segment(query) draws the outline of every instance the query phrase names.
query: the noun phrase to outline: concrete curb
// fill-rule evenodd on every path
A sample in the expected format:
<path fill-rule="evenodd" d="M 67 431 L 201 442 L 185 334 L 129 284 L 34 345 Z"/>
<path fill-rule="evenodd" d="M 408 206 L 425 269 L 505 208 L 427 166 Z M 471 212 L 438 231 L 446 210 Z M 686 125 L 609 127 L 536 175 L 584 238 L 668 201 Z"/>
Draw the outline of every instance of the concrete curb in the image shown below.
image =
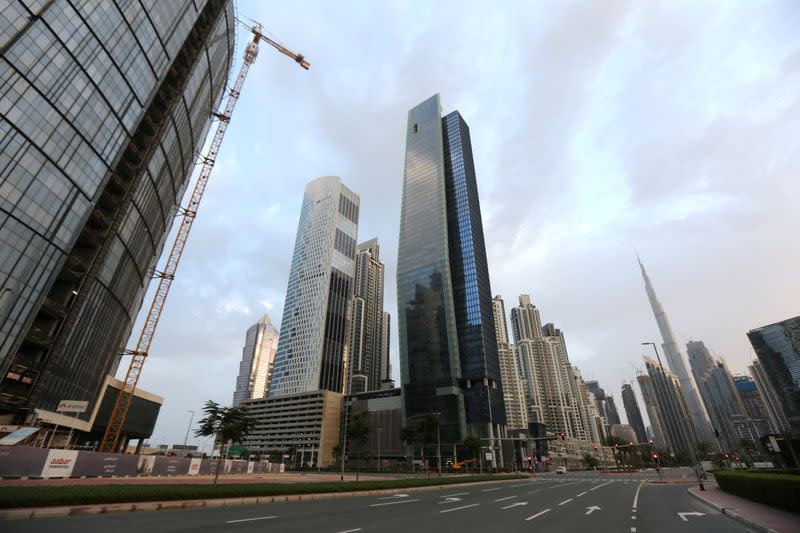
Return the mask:
<path fill-rule="evenodd" d="M 707 505 L 724 514 L 733 518 L 738 521 L 763 533 L 779 533 L 779 532 L 766 526 L 755 522 L 737 513 L 732 509 L 723 507 L 705 498 L 689 489 L 688 492 L 691 496 Z"/>
<path fill-rule="evenodd" d="M 243 505 L 293 502 L 334 499 L 362 496 L 373 496 L 441 489 L 445 487 L 460 487 L 504 483 L 518 480 L 512 479 L 496 480 L 417 487 L 322 493 L 210 499 L 200 500 L 158 501 L 55 507 L 23 508 L 0 510 L 0 520 L 13 520 L 18 519 L 63 517 L 124 512 L 168 510 L 207 507 L 217 507 Z"/>

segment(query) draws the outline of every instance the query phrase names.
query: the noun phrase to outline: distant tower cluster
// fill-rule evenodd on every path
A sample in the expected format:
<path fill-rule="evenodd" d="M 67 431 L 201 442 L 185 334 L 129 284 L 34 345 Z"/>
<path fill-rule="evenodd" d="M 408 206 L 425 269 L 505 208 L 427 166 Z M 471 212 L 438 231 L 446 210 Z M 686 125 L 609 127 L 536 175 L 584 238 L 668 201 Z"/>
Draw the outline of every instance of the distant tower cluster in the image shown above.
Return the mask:
<path fill-rule="evenodd" d="M 233 397 L 233 405 L 238 405 L 245 400 L 262 398 L 267 396 L 269 391 L 269 384 L 272 372 L 279 334 L 278 330 L 274 328 L 267 314 L 264 314 L 259 321 L 247 330 L 240 368 L 236 383 L 236 387 Z"/>

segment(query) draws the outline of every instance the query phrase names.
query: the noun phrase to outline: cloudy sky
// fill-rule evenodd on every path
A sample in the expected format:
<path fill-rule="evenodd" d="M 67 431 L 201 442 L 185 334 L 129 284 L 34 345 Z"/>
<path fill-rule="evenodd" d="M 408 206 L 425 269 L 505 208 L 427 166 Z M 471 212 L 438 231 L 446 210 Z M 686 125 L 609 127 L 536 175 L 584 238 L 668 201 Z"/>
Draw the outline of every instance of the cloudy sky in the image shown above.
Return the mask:
<path fill-rule="evenodd" d="M 458 109 L 470 125 L 484 224 L 493 294 L 502 294 L 509 310 L 522 292 L 531 294 L 544 319 L 565 331 L 571 360 L 617 398 L 621 384 L 643 367 L 641 341 L 660 340 L 634 256 L 638 249 L 680 341 L 702 340 L 736 372 L 743 372 L 753 355 L 745 334 L 749 329 L 800 314 L 800 207 L 800 4 L 793 2 L 612 1 L 499 3 L 455 2 L 269 2 L 238 0 L 239 16 L 253 18 L 291 49 L 305 53 L 313 65 L 307 72 L 265 45 L 250 72 L 171 294 L 140 386 L 166 398 L 154 437 L 156 442 L 182 443 L 191 408 L 198 412 L 206 399 L 230 403 L 246 329 L 265 312 L 279 325 L 304 185 L 320 175 L 336 175 L 361 196 L 360 242 L 377 235 L 386 267 L 386 308 L 396 317 L 395 273 L 407 110 L 438 91 L 446 112 Z M 397 333 L 392 340 L 392 364 L 398 377 Z M 237 59 L 248 35 L 240 32 Z"/>

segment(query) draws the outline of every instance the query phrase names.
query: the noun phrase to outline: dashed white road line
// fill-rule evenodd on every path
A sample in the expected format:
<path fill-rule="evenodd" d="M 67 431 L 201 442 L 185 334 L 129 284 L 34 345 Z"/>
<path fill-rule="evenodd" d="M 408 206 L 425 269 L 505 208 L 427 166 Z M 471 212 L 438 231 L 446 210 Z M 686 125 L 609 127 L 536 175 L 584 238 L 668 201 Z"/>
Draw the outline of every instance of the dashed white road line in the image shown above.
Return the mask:
<path fill-rule="evenodd" d="M 449 497 L 453 497 L 465 495 L 469 495 L 471 493 L 467 492 L 462 492 L 464 493 L 457 493 L 448 495 L 440 496 L 445 498 Z"/>
<path fill-rule="evenodd" d="M 482 492 L 486 492 L 500 490 L 504 487 L 497 487 L 493 488 L 483 489 Z"/>
<path fill-rule="evenodd" d="M 614 481 L 610 481 L 599 485 L 597 485 L 590 489 L 590 491 L 593 491 L 598 489 L 604 486 L 614 483 Z"/>
<path fill-rule="evenodd" d="M 586 492 L 581 492 L 583 493 L 579 493 L 576 497 L 580 497 L 586 494 Z"/>
<path fill-rule="evenodd" d="M 236 523 L 252 521 L 264 520 L 273 519 L 277 517 L 275 516 L 267 516 L 263 517 L 258 517 L 242 519 L 232 520 L 225 522 L 228 523 Z"/>
<path fill-rule="evenodd" d="M 514 498 L 518 497 L 516 496 L 518 495 L 511 495 L 513 496 L 509 496 L 495 500 L 495 502 L 499 502 Z"/>
<path fill-rule="evenodd" d="M 446 509 L 439 512 L 441 513 L 445 513 L 449 512 L 468 508 L 478 506 L 479 504 L 475 503 L 477 504 L 472 504 L 458 507 L 454 508 Z"/>
<path fill-rule="evenodd" d="M 382 506 L 395 505 L 408 503 L 420 501 L 417 499 L 407 499 L 405 500 L 401 500 L 389 502 L 379 503 L 369 505 L 372 507 Z"/>
<path fill-rule="evenodd" d="M 519 487 L 528 486 L 532 483 L 535 483 L 532 481 L 524 483 L 509 486 L 512 488 L 516 488 Z"/>
<path fill-rule="evenodd" d="M 558 504 L 560 506 L 564 505 L 572 501 L 573 499 L 572 498 L 565 500 Z"/>
<path fill-rule="evenodd" d="M 542 489 L 537 489 L 539 490 L 530 491 L 526 494 L 536 494 L 542 492 Z"/>
<path fill-rule="evenodd" d="M 645 482 L 641 482 L 638 487 L 636 492 L 632 507 L 633 511 L 636 511 L 637 507 L 639 493 L 644 483 Z"/>
<path fill-rule="evenodd" d="M 355 529 L 351 529 L 339 532 L 337 533 L 353 533 L 364 530 L 361 528 L 357 528 Z"/>
<path fill-rule="evenodd" d="M 526 521 L 529 521 L 543 515 L 551 510 L 549 508 L 527 518 L 526 517 Z"/>

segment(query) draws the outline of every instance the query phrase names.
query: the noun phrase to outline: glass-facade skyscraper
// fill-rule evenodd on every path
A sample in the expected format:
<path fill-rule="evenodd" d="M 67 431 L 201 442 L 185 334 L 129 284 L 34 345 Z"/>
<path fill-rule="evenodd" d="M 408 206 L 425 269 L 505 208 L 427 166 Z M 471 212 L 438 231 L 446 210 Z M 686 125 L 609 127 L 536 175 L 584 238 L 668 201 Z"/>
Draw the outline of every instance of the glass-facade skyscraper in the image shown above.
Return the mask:
<path fill-rule="evenodd" d="M 0 320 L 0 421 L 24 421 L 53 412 L 61 399 L 89 401 L 88 410 L 74 417 L 87 421 L 107 374 L 115 373 L 124 346 L 208 130 L 227 83 L 234 52 L 234 5 L 230 0 L 172 0 L 168 2 L 79 2 L 57 1 L 3 2 L 0 11 Z"/>
<path fill-rule="evenodd" d="M 240 368 L 233 397 L 232 405 L 237 406 L 246 400 L 263 398 L 268 395 L 270 378 L 272 373 L 279 335 L 279 331 L 273 326 L 268 315 L 264 314 L 260 319 L 247 330 L 240 364 Z"/>
<path fill-rule="evenodd" d="M 301 211 L 288 283 L 278 346 L 269 389 L 269 397 L 322 390 L 328 390 L 339 393 L 345 391 L 345 377 L 351 329 L 349 312 L 353 302 L 356 246 L 358 228 L 360 197 L 343 184 L 337 176 L 326 176 L 315 179 L 306 186 Z"/>
<path fill-rule="evenodd" d="M 412 109 L 408 113 L 405 168 L 399 243 L 397 279 L 401 374 L 405 420 L 431 412 L 440 412 L 442 442 L 459 443 L 469 434 L 484 438 L 496 437 L 505 423 L 505 417 L 482 223 L 468 127 L 457 111 L 442 117 L 438 93 Z"/>
<path fill-rule="evenodd" d="M 780 322 L 752 330 L 747 334 L 760 363 L 760 368 L 767 379 L 789 425 L 795 429 L 800 428 L 800 315 Z"/>

